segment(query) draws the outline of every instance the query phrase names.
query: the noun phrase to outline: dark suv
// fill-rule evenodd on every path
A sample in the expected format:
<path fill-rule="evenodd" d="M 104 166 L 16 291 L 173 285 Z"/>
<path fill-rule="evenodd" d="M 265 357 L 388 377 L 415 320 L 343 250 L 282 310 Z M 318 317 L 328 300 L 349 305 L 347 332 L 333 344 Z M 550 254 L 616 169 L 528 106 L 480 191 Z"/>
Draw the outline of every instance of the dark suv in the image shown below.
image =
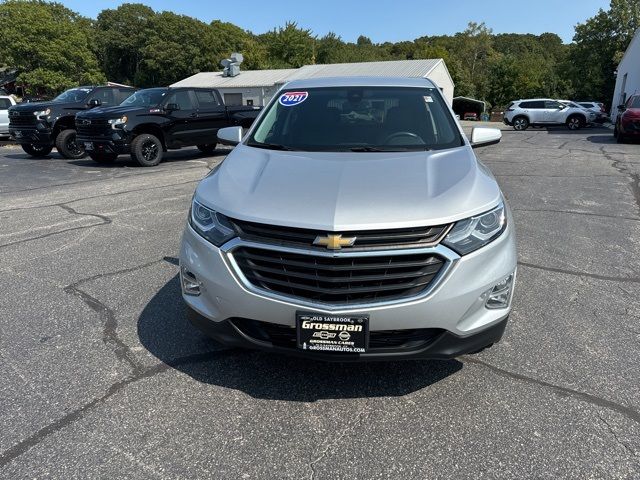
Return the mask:
<path fill-rule="evenodd" d="M 135 88 L 122 86 L 115 87 L 109 86 L 84 86 L 67 90 L 49 102 L 23 103 L 12 107 L 9 112 L 9 130 L 11 135 L 21 146 L 26 153 L 35 157 L 47 156 L 55 146 L 60 154 L 65 158 L 74 159 L 82 158 L 85 154 L 84 149 L 76 141 L 75 116 L 77 112 L 94 108 L 100 106 L 111 106 L 119 104 L 135 92 Z"/>
<path fill-rule="evenodd" d="M 130 153 L 133 160 L 142 166 L 154 166 L 161 162 L 164 151 L 190 146 L 197 146 L 203 153 L 213 153 L 217 143 L 217 130 L 230 126 L 241 126 L 247 129 L 253 122 L 262 107 L 240 106 L 226 107 L 219 92 L 214 89 L 177 87 L 179 88 L 152 88 L 138 91 L 117 107 L 97 109 L 80 113 L 75 117 L 78 130 L 78 141 L 93 160 L 99 163 L 114 162 L 118 155 Z"/>

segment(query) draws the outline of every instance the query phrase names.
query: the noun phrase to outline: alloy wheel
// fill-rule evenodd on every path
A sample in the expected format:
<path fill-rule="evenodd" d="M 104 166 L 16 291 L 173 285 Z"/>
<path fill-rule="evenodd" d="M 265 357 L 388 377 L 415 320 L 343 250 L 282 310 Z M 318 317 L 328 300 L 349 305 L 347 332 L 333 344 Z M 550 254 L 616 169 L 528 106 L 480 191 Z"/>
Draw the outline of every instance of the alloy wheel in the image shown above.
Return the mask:
<path fill-rule="evenodd" d="M 142 146 L 142 152 L 143 156 L 146 161 L 150 162 L 156 159 L 158 155 L 159 151 L 158 145 L 150 140 L 145 142 Z"/>

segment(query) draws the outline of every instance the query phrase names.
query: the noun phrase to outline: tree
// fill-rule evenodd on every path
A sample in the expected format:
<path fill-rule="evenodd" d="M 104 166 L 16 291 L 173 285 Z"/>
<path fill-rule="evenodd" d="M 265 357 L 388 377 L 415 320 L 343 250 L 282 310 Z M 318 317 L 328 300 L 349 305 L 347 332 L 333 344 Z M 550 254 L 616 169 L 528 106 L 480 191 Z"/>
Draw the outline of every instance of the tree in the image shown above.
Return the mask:
<path fill-rule="evenodd" d="M 296 22 L 287 22 L 284 27 L 280 27 L 260 36 L 260 41 L 264 42 L 272 66 L 278 68 L 297 68 L 307 64 L 311 64 L 315 63 L 315 41 L 310 30 L 299 28 Z"/>
<path fill-rule="evenodd" d="M 574 84 L 577 96 L 588 98 L 603 99 L 612 99 L 615 86 L 615 71 L 636 30 L 640 27 L 640 0 L 612 0 L 608 11 L 601 10 L 593 17 L 589 19 L 583 24 L 577 25 L 574 40 L 569 56 L 569 63 L 566 69 Z"/>
<path fill-rule="evenodd" d="M 97 33 L 96 38 L 101 64 L 104 72 L 109 79 L 117 82 L 131 84 L 135 82 L 143 59 L 143 50 L 146 46 L 147 40 L 152 34 L 151 30 L 153 20 L 156 14 L 151 8 L 141 4 L 123 4 L 117 8 L 104 10 L 98 15 L 96 26 Z"/>
<path fill-rule="evenodd" d="M 65 88 L 81 84 L 94 84 L 104 82 L 105 78 L 99 67 L 95 54 L 94 36 L 91 31 L 92 23 L 59 4 L 35 0 L 24 1 L 16 0 L 8 0 L 0 4 L 0 62 L 15 68 L 21 72 L 18 81 L 26 86 L 28 90 L 54 93 Z"/>

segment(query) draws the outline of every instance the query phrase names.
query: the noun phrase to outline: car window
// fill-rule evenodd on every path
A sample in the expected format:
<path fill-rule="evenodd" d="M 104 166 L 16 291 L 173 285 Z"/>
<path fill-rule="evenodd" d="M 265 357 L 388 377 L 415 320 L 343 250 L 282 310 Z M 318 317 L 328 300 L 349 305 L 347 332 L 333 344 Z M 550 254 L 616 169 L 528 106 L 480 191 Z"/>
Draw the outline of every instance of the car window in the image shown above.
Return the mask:
<path fill-rule="evenodd" d="M 163 101 L 169 90 L 165 88 L 152 88 L 148 89 L 140 90 L 134 93 L 121 103 L 123 106 L 146 107 L 158 107 Z"/>
<path fill-rule="evenodd" d="M 204 109 L 218 107 L 219 103 L 215 95 L 212 91 L 200 90 L 196 90 L 195 93 L 199 106 L 199 107 Z"/>
<path fill-rule="evenodd" d="M 592 109 L 590 108 L 594 108 L 594 105 L 589 103 L 580 103 L 579 105 L 585 108 Z"/>
<path fill-rule="evenodd" d="M 181 110 L 192 110 L 194 109 L 193 105 L 189 91 L 185 90 L 181 90 L 172 94 L 167 102 L 167 103 L 174 103 L 178 105 Z"/>
<path fill-rule="evenodd" d="M 98 89 L 93 92 L 90 96 L 87 102 L 88 103 L 95 99 L 99 100 L 102 106 L 109 106 L 114 105 L 113 90 L 106 88 Z"/>
<path fill-rule="evenodd" d="M 520 108 L 527 109 L 541 109 L 545 108 L 545 102 L 543 101 L 525 101 L 520 104 Z"/>
<path fill-rule="evenodd" d="M 82 102 L 85 100 L 92 90 L 91 88 L 80 87 L 68 90 L 59 95 L 52 100 L 54 102 L 77 103 Z"/>
<path fill-rule="evenodd" d="M 135 93 L 135 90 L 131 89 L 127 89 L 122 88 L 115 90 L 115 95 L 116 99 L 114 103 L 119 104 L 121 103 L 128 98 L 134 93 Z"/>
<path fill-rule="evenodd" d="M 10 106 L 11 108 L 12 104 L 8 98 L 0 98 L 0 110 L 7 110 Z"/>
<path fill-rule="evenodd" d="M 561 102 L 553 101 L 545 101 L 544 104 L 544 108 L 547 109 L 559 109 L 563 107 L 564 106 Z"/>
<path fill-rule="evenodd" d="M 640 96 L 632 96 L 629 101 L 628 108 L 640 108 Z"/>
<path fill-rule="evenodd" d="M 440 93 L 434 88 L 390 87 L 325 87 L 308 89 L 304 91 L 282 91 L 271 103 L 247 144 L 253 146 L 267 148 L 275 144 L 284 149 L 312 151 L 346 151 L 362 149 L 366 151 L 387 150 L 401 151 L 454 148 L 463 145 L 456 123 Z"/>

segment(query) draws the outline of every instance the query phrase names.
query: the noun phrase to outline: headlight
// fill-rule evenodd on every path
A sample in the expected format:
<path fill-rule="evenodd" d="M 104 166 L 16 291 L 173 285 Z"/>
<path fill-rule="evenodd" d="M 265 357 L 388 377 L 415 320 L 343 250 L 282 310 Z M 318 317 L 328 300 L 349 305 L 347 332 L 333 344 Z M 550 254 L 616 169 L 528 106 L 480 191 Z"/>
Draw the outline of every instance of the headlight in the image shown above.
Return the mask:
<path fill-rule="evenodd" d="M 112 127 L 112 128 L 116 128 L 120 127 L 125 124 L 127 123 L 128 117 L 126 116 L 122 116 L 124 117 L 113 119 L 109 119 L 108 122 Z"/>
<path fill-rule="evenodd" d="M 50 115 L 52 109 L 48 108 L 46 110 L 36 111 L 32 113 L 38 118 L 46 117 Z"/>
<path fill-rule="evenodd" d="M 193 229 L 204 238 L 213 244 L 218 247 L 235 237 L 236 233 L 229 221 L 222 215 L 204 206 L 194 199 L 192 205 L 189 217 L 190 224 Z"/>
<path fill-rule="evenodd" d="M 506 214 L 504 204 L 501 202 L 497 207 L 486 213 L 457 222 L 443 242 L 447 246 L 454 250 L 461 255 L 465 255 L 474 251 L 490 243 L 504 232 L 506 225 Z"/>

